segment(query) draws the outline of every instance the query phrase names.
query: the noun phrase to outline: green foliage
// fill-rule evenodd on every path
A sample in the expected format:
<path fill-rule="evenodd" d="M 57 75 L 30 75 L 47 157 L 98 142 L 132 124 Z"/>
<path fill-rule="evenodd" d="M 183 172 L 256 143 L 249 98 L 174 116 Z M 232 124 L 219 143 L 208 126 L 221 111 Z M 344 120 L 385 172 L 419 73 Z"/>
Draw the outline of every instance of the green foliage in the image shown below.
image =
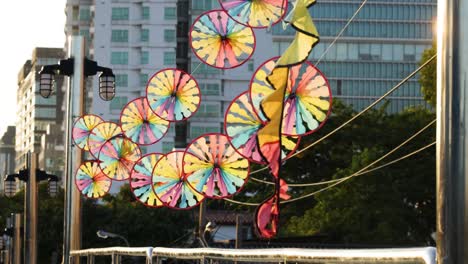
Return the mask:
<path fill-rule="evenodd" d="M 408 159 L 383 169 L 359 176 L 310 198 L 284 206 L 282 212 L 285 225 L 283 231 L 283 236 L 296 236 L 320 234 L 325 235 L 330 243 L 368 243 L 384 245 L 426 245 L 431 243 L 430 235 L 435 228 L 435 149 L 431 148 Z M 290 159 L 283 170 L 289 182 L 314 182 L 345 177 L 354 173 L 395 147 L 433 120 L 435 115 L 424 109 L 414 108 L 395 115 L 386 115 L 384 109 L 368 112 L 334 135 L 303 154 L 297 159 Z M 389 157 L 383 162 L 395 159 L 435 141 L 435 125 L 410 143 Z M 351 110 L 337 102 L 331 121 L 307 144 L 313 142 L 354 114 Z M 319 189 L 320 187 L 294 188 L 291 193 L 296 197 Z"/>
<path fill-rule="evenodd" d="M 423 68 L 420 72 L 419 82 L 421 86 L 421 91 L 424 96 L 424 98 L 431 106 L 436 107 L 436 81 L 437 75 L 436 64 L 436 60 L 433 61 Z M 420 61 L 420 65 L 424 64 L 428 60 L 436 54 L 436 48 L 435 44 L 429 49 L 425 50 Z"/>

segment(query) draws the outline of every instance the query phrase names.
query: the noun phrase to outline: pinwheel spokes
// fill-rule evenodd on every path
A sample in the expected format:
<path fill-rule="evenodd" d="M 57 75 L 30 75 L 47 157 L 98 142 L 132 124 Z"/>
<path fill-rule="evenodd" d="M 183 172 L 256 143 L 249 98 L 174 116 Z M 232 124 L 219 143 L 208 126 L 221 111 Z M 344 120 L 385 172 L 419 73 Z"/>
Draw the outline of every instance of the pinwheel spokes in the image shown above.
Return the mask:
<path fill-rule="evenodd" d="M 91 132 L 91 130 L 99 124 L 103 122 L 103 119 L 98 116 L 89 114 L 81 116 L 79 119 L 78 118 L 75 122 L 73 126 L 72 137 L 77 147 L 84 150 L 89 150 L 88 142 L 88 138 Z"/>
<path fill-rule="evenodd" d="M 184 172 L 189 183 L 196 191 L 210 198 L 224 198 L 232 196 L 240 190 L 248 179 L 249 169 L 249 164 L 248 160 L 244 158 L 229 144 L 228 137 L 222 134 L 213 133 L 203 135 L 193 141 L 187 148 L 183 159 L 184 165 Z"/>
<path fill-rule="evenodd" d="M 127 137 L 134 142 L 140 145 L 150 145 L 155 143 L 162 139 L 168 130 L 169 126 L 169 121 L 163 120 L 152 111 L 145 97 L 140 97 L 128 103 L 122 111 L 120 118 L 122 130 Z"/>
<path fill-rule="evenodd" d="M 198 205 L 204 198 L 204 196 L 195 191 L 186 180 L 186 178 L 183 172 L 183 161 L 184 151 L 173 151 L 161 157 L 154 168 L 152 175 L 153 189 L 157 197 L 162 201 L 164 205 L 176 209 L 189 209 Z"/>
<path fill-rule="evenodd" d="M 102 146 L 99 153 L 98 158 L 100 161 L 99 165 L 105 175 L 114 180 L 127 180 L 130 176 L 131 171 L 136 162 L 141 158 L 141 153 L 140 149 L 137 144 L 134 143 L 130 140 L 125 137 L 116 137 L 109 140 L 104 144 Z"/>
<path fill-rule="evenodd" d="M 178 69 L 165 69 L 158 72 L 153 76 L 150 79 L 147 86 L 147 99 L 150 107 L 155 114 L 161 118 L 168 121 L 181 121 L 189 118 L 196 112 L 200 104 L 201 98 L 200 90 L 196 81 L 192 76 Z"/>
<path fill-rule="evenodd" d="M 332 100 L 331 92 L 329 84 L 324 75 L 314 66 L 309 61 L 289 68 L 288 82 L 284 102 L 282 135 L 301 136 L 313 133 L 323 125 L 331 112 Z M 250 90 L 250 96 L 255 111 L 262 120 L 267 120 L 262 111 L 260 105 L 263 99 L 267 97 L 275 91 L 266 79 L 275 66 L 276 57 L 267 61 L 258 68 L 251 81 Z"/>
<path fill-rule="evenodd" d="M 110 191 L 111 185 L 111 179 L 106 176 L 101 170 L 99 166 L 97 161 L 86 161 L 79 167 L 75 175 L 75 183 L 78 189 L 84 197 L 93 198 L 101 198 Z"/>
<path fill-rule="evenodd" d="M 120 126 L 113 122 L 102 122 L 92 129 L 88 139 L 89 152 L 93 157 L 98 158 L 99 151 L 103 144 L 108 140 L 112 138 L 122 134 L 122 130 Z"/>
<path fill-rule="evenodd" d="M 286 13 L 288 4 L 288 0 L 257 0 L 253 1 L 251 0 L 219 0 L 222 7 L 232 19 L 243 25 L 255 28 L 263 28 L 268 27 L 279 22 Z"/>
<path fill-rule="evenodd" d="M 262 156 L 258 147 L 257 135 L 259 130 L 266 123 L 259 118 L 254 111 L 247 92 L 244 92 L 234 99 L 231 103 L 226 112 L 225 119 L 225 130 L 229 140 L 233 147 L 243 156 L 255 163 L 266 164 L 266 162 Z M 282 159 L 285 159 L 294 153 L 300 142 L 300 137 L 288 136 L 282 136 L 281 146 L 281 151 Z"/>
<path fill-rule="evenodd" d="M 163 155 L 158 153 L 152 153 L 147 155 L 146 155 L 136 162 L 131 173 L 130 178 L 130 185 L 132 192 L 137 200 L 146 206 L 151 207 L 160 207 L 164 205 L 155 194 L 152 185 L 152 173 L 154 168 L 156 164 Z"/>
<path fill-rule="evenodd" d="M 213 10 L 203 14 L 196 19 L 192 26 L 190 34 L 192 49 L 195 55 L 206 64 L 213 67 L 224 69 L 228 69 L 238 67 L 247 61 L 252 55 L 255 49 L 255 36 L 252 29 L 236 22 L 232 19 L 222 10 Z"/>

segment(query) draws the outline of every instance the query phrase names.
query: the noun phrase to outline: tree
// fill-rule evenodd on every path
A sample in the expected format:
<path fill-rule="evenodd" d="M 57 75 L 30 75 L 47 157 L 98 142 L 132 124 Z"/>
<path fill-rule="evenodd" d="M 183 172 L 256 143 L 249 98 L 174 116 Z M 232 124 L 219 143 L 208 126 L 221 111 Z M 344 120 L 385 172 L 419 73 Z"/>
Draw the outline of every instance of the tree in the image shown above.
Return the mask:
<path fill-rule="evenodd" d="M 338 243 L 369 243 L 383 245 L 425 245 L 432 243 L 430 235 L 435 229 L 435 157 L 434 148 L 391 166 L 352 179 L 317 195 L 313 198 L 307 199 L 308 205 L 304 203 L 294 206 L 294 210 L 301 213 L 290 214 L 290 219 L 286 221 L 285 235 L 302 235 L 325 234 L 329 242 Z M 315 172 L 322 177 L 314 180 L 331 179 L 320 174 L 322 169 L 311 169 L 315 166 L 322 168 L 330 164 L 335 171 L 330 174 L 334 180 L 350 175 L 384 154 L 423 127 L 435 118 L 434 114 L 424 109 L 416 108 L 392 115 L 388 115 L 381 111 L 373 111 L 364 115 L 333 137 L 332 141 L 317 145 L 317 150 L 312 150 L 296 161 L 289 161 L 294 164 L 291 169 L 297 166 L 310 166 L 309 172 Z M 435 129 L 432 128 L 419 136 L 410 144 L 391 156 L 390 160 L 404 155 L 435 140 Z M 310 187 L 303 193 L 309 193 L 317 188 Z"/>
<path fill-rule="evenodd" d="M 427 66 L 422 69 L 420 73 L 419 82 L 421 86 L 421 91 L 425 99 L 431 106 L 436 107 L 436 81 L 437 75 L 436 64 L 436 60 L 434 60 L 427 65 Z M 431 48 L 424 51 L 422 57 L 420 61 L 420 65 L 424 64 L 428 60 L 433 57 L 436 53 L 436 47 L 434 43 Z"/>

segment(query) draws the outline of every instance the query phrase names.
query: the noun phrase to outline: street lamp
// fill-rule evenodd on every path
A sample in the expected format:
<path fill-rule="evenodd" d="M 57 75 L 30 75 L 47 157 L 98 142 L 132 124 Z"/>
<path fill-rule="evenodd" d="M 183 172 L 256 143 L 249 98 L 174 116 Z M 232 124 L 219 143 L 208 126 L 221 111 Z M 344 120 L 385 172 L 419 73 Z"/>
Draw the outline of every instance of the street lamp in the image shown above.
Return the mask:
<path fill-rule="evenodd" d="M 124 237 L 118 234 L 107 232 L 102 230 L 98 230 L 96 233 L 98 237 L 103 239 L 112 238 L 118 238 L 122 239 L 125 243 L 127 247 L 130 247 L 128 240 Z"/>
<path fill-rule="evenodd" d="M 73 75 L 74 69 L 74 61 L 73 57 L 68 59 L 60 60 L 59 64 L 49 65 L 44 65 L 39 73 L 39 91 L 42 97 L 47 98 L 52 94 L 53 90 L 54 82 L 55 84 L 54 77 L 56 72 L 60 75 L 64 75 L 69 76 Z M 105 101 L 109 101 L 113 99 L 115 95 L 115 76 L 110 68 L 102 67 L 97 65 L 97 62 L 84 58 L 83 65 L 83 75 L 87 77 L 92 76 L 97 74 L 97 72 L 101 72 L 99 79 L 99 96 Z"/>
<path fill-rule="evenodd" d="M 5 196 L 9 197 L 9 198 L 14 196 L 16 192 L 16 178 L 24 182 L 28 182 L 30 175 L 28 169 L 20 170 L 18 174 L 10 174 L 5 176 L 4 183 L 4 190 Z M 56 175 L 48 174 L 42 170 L 36 169 L 36 182 L 42 181 L 44 180 L 48 180 L 48 192 L 51 197 L 56 197 L 58 190 L 58 178 Z"/>

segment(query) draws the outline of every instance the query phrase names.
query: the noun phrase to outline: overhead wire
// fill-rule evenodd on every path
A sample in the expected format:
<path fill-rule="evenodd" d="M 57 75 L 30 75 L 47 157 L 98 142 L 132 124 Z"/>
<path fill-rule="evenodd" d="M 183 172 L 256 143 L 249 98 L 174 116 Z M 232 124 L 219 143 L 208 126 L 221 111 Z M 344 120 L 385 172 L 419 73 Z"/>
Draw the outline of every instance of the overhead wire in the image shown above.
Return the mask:
<path fill-rule="evenodd" d="M 361 10 L 367 2 L 369 0 L 364 0 L 359 7 L 338 34 L 330 44 L 325 50 L 319 58 L 315 64 L 316 67 L 319 64 L 323 58 L 328 52 L 331 48 L 342 35 L 351 23 Z"/>
<path fill-rule="evenodd" d="M 361 176 L 366 174 L 386 167 L 415 155 L 435 145 L 436 143 L 435 141 L 427 145 L 409 153 L 403 156 L 381 165 L 370 169 L 368 169 L 380 161 L 387 157 L 412 140 L 417 136 L 436 122 L 436 120 L 433 120 L 423 128 L 414 134 L 409 138 L 399 145 L 387 153 L 358 171 L 348 176 L 341 178 L 319 183 L 314 183 L 315 185 L 324 184 L 332 184 L 328 186 L 311 193 L 295 198 L 285 201 L 280 202 L 283 203 L 288 203 L 307 198 L 315 195 L 329 189 L 350 179 L 354 177 Z M 257 206 L 261 204 L 255 203 L 243 202 L 225 198 L 226 201 L 237 204 L 241 205 L 252 206 Z M 312 186 L 310 183 L 308 186 Z"/>
<path fill-rule="evenodd" d="M 345 122 L 327 134 L 295 153 L 289 157 L 289 159 L 298 155 L 302 153 L 328 138 L 352 122 L 363 114 L 368 111 L 383 100 L 392 93 L 399 88 L 410 79 L 415 76 L 418 72 L 426 66 L 436 58 L 436 55 L 434 55 L 410 74 L 402 80 L 396 85 L 375 101 L 360 112 L 355 115 Z M 252 175 L 268 169 L 268 167 L 264 167 L 254 171 L 250 173 Z"/>

